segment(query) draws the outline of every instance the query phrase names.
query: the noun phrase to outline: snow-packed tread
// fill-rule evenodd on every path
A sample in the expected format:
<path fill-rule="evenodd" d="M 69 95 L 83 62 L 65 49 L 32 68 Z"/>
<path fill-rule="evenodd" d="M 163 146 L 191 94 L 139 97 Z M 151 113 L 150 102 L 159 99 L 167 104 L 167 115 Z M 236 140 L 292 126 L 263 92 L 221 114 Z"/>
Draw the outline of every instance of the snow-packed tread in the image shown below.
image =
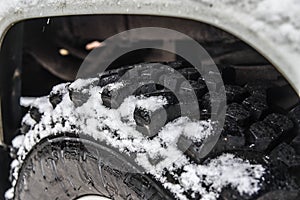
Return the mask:
<path fill-rule="evenodd" d="M 289 144 L 281 142 L 281 136 L 292 137 L 299 129 L 299 105 L 287 115 L 272 113 L 266 102 L 266 90 L 272 87 L 273 83 L 268 82 L 254 83 L 247 83 L 244 87 L 232 84 L 225 86 L 228 104 L 225 122 L 221 135 L 217 143 L 210 153 L 203 158 L 199 156 L 202 145 L 201 141 L 192 143 L 188 150 L 184 149 L 184 153 L 189 159 L 187 165 L 195 166 L 209 164 L 214 158 L 225 153 L 230 153 L 262 165 L 267 169 L 267 173 L 261 178 L 261 189 L 252 195 L 242 194 L 235 188 L 227 186 L 221 190 L 218 199 L 222 200 L 237 199 L 251 200 L 255 199 L 266 200 L 284 194 L 291 199 L 299 197 L 299 184 L 295 179 L 300 177 L 297 170 L 300 166 L 299 142 L 300 132 Z M 156 110 L 151 110 L 140 107 L 136 107 L 134 111 L 134 119 L 138 129 L 152 140 L 156 138 L 158 132 L 167 122 L 171 122 L 180 116 L 180 103 L 168 89 L 155 84 L 149 84 L 141 87 L 133 94 L 137 96 L 154 97 L 161 96 L 167 100 L 165 105 Z M 198 99 L 202 119 L 206 119 L 215 113 L 211 113 L 211 100 L 209 96 L 213 95 L 212 101 L 220 101 L 221 97 L 218 91 L 220 84 L 215 82 L 215 74 L 211 73 L 208 80 L 204 80 L 198 73 L 187 64 L 180 62 L 166 63 L 179 71 L 190 83 Z M 151 69 L 152 64 L 141 64 L 144 69 L 140 75 L 127 73 L 131 66 L 104 73 L 95 84 L 103 88 L 101 98 L 105 106 L 115 109 L 119 107 L 128 94 L 122 90 L 128 83 L 119 81 L 122 75 L 126 74 L 127 78 L 143 76 L 148 76 L 147 70 Z M 126 199 L 141 199 L 154 200 L 175 198 L 174 194 L 160 192 L 156 190 L 162 191 L 166 188 L 174 192 L 177 188 L 168 187 L 152 186 L 158 184 L 154 177 L 137 174 L 131 175 L 126 174 L 121 181 L 135 192 L 127 195 Z M 89 93 L 75 90 L 67 85 L 67 91 L 60 92 L 52 92 L 48 98 L 54 109 L 62 100 L 64 92 L 68 95 L 76 107 L 80 107 L 90 98 Z M 182 184 L 180 177 L 185 175 L 186 169 L 181 168 L 174 170 L 165 169 L 163 176 L 170 184 Z M 201 199 L 202 195 L 189 189 L 182 193 L 186 199 Z M 43 113 L 33 106 L 29 112 L 32 119 L 38 123 Z M 147 127 L 152 120 L 162 118 L 162 109 L 167 110 L 166 123 L 160 124 L 155 120 L 155 127 Z M 104 187 L 109 194 L 117 199 L 116 192 L 122 189 L 108 186 Z M 184 84 L 174 81 L 167 84 L 174 88 L 185 89 Z M 203 183 L 202 187 L 208 192 L 212 190 L 211 183 Z M 164 81 L 172 80 L 164 75 L 158 77 Z M 212 93 L 208 92 L 206 84 L 216 91 Z M 109 87 L 113 83 L 120 83 L 120 87 Z M 111 101 L 113 95 L 118 96 L 117 102 Z M 89 91 L 89 84 L 82 89 Z M 33 127 L 27 124 L 22 127 L 29 126 L 25 131 Z M 181 138 L 180 142 L 184 143 L 185 138 Z M 111 169 L 114 173 L 118 172 Z"/>
<path fill-rule="evenodd" d="M 167 104 L 155 110 L 148 110 L 144 108 L 138 107 L 135 108 L 134 113 L 134 119 L 137 125 L 137 130 L 138 130 L 148 136 L 154 137 L 165 124 L 174 120 L 179 117 L 180 117 L 181 112 L 180 111 L 180 105 L 178 100 L 171 91 L 165 90 L 158 90 L 160 91 L 144 93 L 145 96 L 148 97 L 160 96 L 165 98 L 167 102 Z"/>

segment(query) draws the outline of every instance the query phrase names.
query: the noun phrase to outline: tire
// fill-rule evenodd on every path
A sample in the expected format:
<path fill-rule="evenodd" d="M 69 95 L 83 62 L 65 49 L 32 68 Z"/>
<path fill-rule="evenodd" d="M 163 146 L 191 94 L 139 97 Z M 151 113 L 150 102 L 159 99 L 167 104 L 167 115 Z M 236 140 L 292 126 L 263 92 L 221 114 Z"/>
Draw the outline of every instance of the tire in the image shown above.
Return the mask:
<path fill-rule="evenodd" d="M 18 165 L 12 169 L 12 178 L 14 197 L 19 200 L 30 199 L 71 199 L 90 194 L 94 194 L 115 199 L 143 199 L 147 200 L 166 199 L 205 199 L 209 197 L 189 189 L 185 190 L 184 183 L 178 179 L 188 171 L 184 166 L 164 169 L 162 176 L 158 179 L 156 174 L 142 172 L 139 164 L 127 160 L 133 160 L 131 153 L 128 158 L 127 154 L 103 141 L 98 140 L 85 130 L 79 130 L 71 125 L 72 118 L 61 118 L 61 127 L 70 127 L 64 131 L 54 131 L 56 119 L 63 115 L 53 116 L 49 115 L 45 104 L 34 103 L 24 119 L 21 131 L 33 143 L 29 149 L 26 145 L 17 148 L 18 153 L 16 158 Z M 299 199 L 300 161 L 299 141 L 300 135 L 300 105 L 293 105 L 293 109 L 278 113 L 267 100 L 269 90 L 278 87 L 275 81 L 250 82 L 243 86 L 224 80 L 228 107 L 226 113 L 225 124 L 221 134 L 215 146 L 205 157 L 200 157 L 202 142 L 195 142 L 183 153 L 189 162 L 184 165 L 201 166 L 207 166 L 223 155 L 232 155 L 242 159 L 237 162 L 247 161 L 247 165 L 252 164 L 251 169 L 263 167 L 265 172 L 259 178 L 259 190 L 249 194 L 240 192 L 233 184 L 217 189 L 212 186 L 203 174 L 201 183 L 206 195 L 213 194 L 211 199 L 227 200 L 232 199 L 257 199 L 261 200 L 274 199 Z M 75 108 L 79 108 L 86 104 L 91 97 L 88 92 L 96 85 L 103 88 L 101 95 L 103 105 L 112 109 L 118 108 L 127 95 L 123 97 L 121 88 L 112 89 L 106 86 L 112 83 L 116 83 L 132 66 L 122 68 L 106 72 L 78 90 L 69 84 L 62 85 L 55 87 L 49 96 L 47 105 L 55 109 L 66 97 L 70 99 Z M 201 76 L 188 64 L 181 62 L 166 63 L 179 72 L 190 82 L 198 99 L 201 116 L 201 120 L 207 120 L 214 114 L 211 110 L 211 101 L 218 100 L 218 82 L 205 83 Z M 167 99 L 167 104 L 163 106 L 167 116 L 167 122 L 171 122 L 180 117 L 180 103 L 167 88 L 150 84 L 135 91 L 136 96 L 143 95 L 147 97 L 162 96 Z M 153 115 L 157 118 L 162 117 L 161 111 L 155 113 L 135 108 L 134 117 L 138 130 L 151 140 L 158 138 L 157 132 L 166 125 L 158 122 L 152 127 L 148 122 L 149 115 Z M 215 97 L 211 99 L 205 84 L 215 84 Z M 44 124 L 43 117 L 51 118 L 53 130 Z M 179 193 L 167 185 L 180 185 L 184 190 Z M 115 91 L 121 97 L 120 101 L 112 102 L 112 95 Z M 140 65 L 146 71 L 152 69 L 153 63 Z M 174 81 L 174 87 L 183 87 L 181 83 Z M 38 134 L 40 128 L 42 133 L 46 131 L 48 135 Z M 114 139 L 121 140 L 115 133 Z M 34 136 L 30 135 L 32 131 L 36 132 Z M 83 137 L 78 132 L 85 132 Z M 159 78 L 165 79 L 165 74 Z M 172 76 L 171 72 L 168 76 Z"/>

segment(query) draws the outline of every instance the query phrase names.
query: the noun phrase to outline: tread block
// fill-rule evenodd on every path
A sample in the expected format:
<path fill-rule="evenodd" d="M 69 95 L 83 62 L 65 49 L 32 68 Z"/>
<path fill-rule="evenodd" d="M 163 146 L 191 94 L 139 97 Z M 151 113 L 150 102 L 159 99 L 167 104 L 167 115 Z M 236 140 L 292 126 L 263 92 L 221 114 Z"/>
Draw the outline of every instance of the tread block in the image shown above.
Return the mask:
<path fill-rule="evenodd" d="M 102 92 L 101 94 L 101 98 L 104 106 L 115 109 L 119 107 L 121 105 L 125 98 L 131 95 L 134 95 L 134 93 L 138 93 L 147 90 L 151 90 L 156 86 L 151 84 L 147 85 L 144 85 L 144 87 L 140 87 L 132 94 L 127 93 L 132 90 L 130 88 L 136 86 L 133 84 L 132 86 L 130 82 L 126 82 L 128 83 L 123 83 L 123 84 L 117 87 L 113 87 L 107 86 L 109 87 L 104 87 Z"/>
<path fill-rule="evenodd" d="M 265 98 L 260 95 L 253 95 L 247 98 L 242 102 L 243 106 L 249 110 L 253 119 L 256 121 L 257 121 L 263 117 L 264 116 L 265 116 L 268 110 L 268 106 L 265 100 Z"/>
<path fill-rule="evenodd" d="M 267 166 L 268 170 L 266 175 L 265 176 L 264 186 L 268 191 L 279 190 L 277 189 L 290 191 L 297 190 L 298 188 L 295 181 L 291 176 L 289 173 L 285 163 L 277 159 L 272 159 L 272 157 L 270 157 L 271 159 Z"/>
<path fill-rule="evenodd" d="M 266 123 L 262 121 L 258 122 L 257 122 L 251 125 L 247 134 L 248 142 L 254 145 L 253 148 L 257 150 L 266 150 L 272 141 L 278 136 L 272 127 L 271 127 Z"/>
<path fill-rule="evenodd" d="M 273 113 L 273 114 L 268 115 L 263 121 L 273 128 L 275 131 L 281 134 L 284 133 L 286 133 L 292 130 L 294 126 L 293 122 L 286 116 L 285 115 Z"/>
<path fill-rule="evenodd" d="M 211 152 L 214 153 L 220 153 L 226 151 L 238 150 L 243 148 L 245 144 L 245 138 L 243 135 L 239 137 L 240 136 L 229 135 L 223 136 L 225 135 L 221 135 L 218 141 L 215 146 L 212 150 Z"/>
<path fill-rule="evenodd" d="M 226 96 L 228 104 L 229 103 L 235 102 L 239 103 L 240 102 L 247 97 L 247 91 L 243 88 L 239 86 L 235 85 L 225 85 Z"/>
<path fill-rule="evenodd" d="M 187 91 L 191 93 L 191 95 L 194 90 L 195 93 L 198 99 L 202 97 L 207 91 L 207 88 L 205 84 L 197 82 L 198 81 L 189 81 L 189 84 L 188 82 L 184 82 L 180 84 L 180 88 L 179 93 L 183 93 L 183 91 Z M 191 91 L 190 92 L 191 86 L 193 90 Z M 190 84 L 190 86 L 187 85 Z"/>
<path fill-rule="evenodd" d="M 50 93 L 49 100 L 51 104 L 53 107 L 54 109 L 62 100 L 63 95 L 58 93 Z"/>
<path fill-rule="evenodd" d="M 133 68 L 135 66 L 129 65 L 127 66 L 123 66 L 123 67 L 112 70 L 110 73 L 116 73 L 120 75 L 118 76 L 123 76 L 126 72 Z"/>
<path fill-rule="evenodd" d="M 144 95 L 147 97 L 156 96 L 160 96 L 165 97 L 168 103 L 161 108 L 158 109 L 153 111 L 147 110 L 143 108 L 136 107 L 134 111 L 134 119 L 137 125 L 137 130 L 141 131 L 141 132 L 150 137 L 156 135 L 158 132 L 166 123 L 171 121 L 181 116 L 180 106 L 178 101 L 176 97 L 172 92 L 168 91 L 155 91 L 155 92 L 147 94 Z"/>
<path fill-rule="evenodd" d="M 148 80 L 158 81 L 159 79 L 162 75 L 161 72 L 162 74 L 161 70 L 158 69 L 160 68 L 154 68 L 148 67 L 144 69 L 139 69 L 141 70 L 140 75 L 141 81 Z M 128 77 L 133 79 L 137 79 L 140 77 Z M 172 75 L 172 73 L 169 73 L 169 75 Z M 153 66 L 156 67 L 158 66 Z"/>
<path fill-rule="evenodd" d="M 211 71 L 206 75 L 205 79 L 205 83 L 206 83 L 208 88 L 214 92 L 220 91 L 219 90 L 222 85 L 223 86 L 222 78 L 220 74 L 216 72 Z"/>
<path fill-rule="evenodd" d="M 149 137 L 155 136 L 159 131 L 167 122 L 172 120 L 176 118 L 176 117 L 170 118 L 168 118 L 167 114 L 164 108 L 159 109 L 155 111 L 150 111 L 143 109 L 139 108 L 135 108 L 134 113 L 134 119 L 137 125 L 137 130 L 141 132 L 145 135 Z M 177 117 L 178 117 L 181 115 L 179 114 Z"/>
<path fill-rule="evenodd" d="M 31 107 L 29 111 L 30 117 L 36 121 L 37 123 L 40 122 L 42 115 L 39 110 L 39 109 L 35 107 Z"/>
<path fill-rule="evenodd" d="M 120 78 L 120 77 L 119 73 L 116 72 L 114 73 L 105 74 L 100 77 L 98 85 L 101 87 L 102 87 L 111 83 L 117 82 Z"/>
<path fill-rule="evenodd" d="M 184 69 L 179 69 L 178 72 L 182 74 L 187 80 L 192 80 L 197 81 L 200 76 L 199 72 L 194 68 L 182 68 Z"/>
<path fill-rule="evenodd" d="M 153 83 L 149 84 L 147 84 L 143 85 L 137 89 L 134 93 L 134 95 L 137 95 L 138 96 L 143 94 L 155 92 L 157 89 L 157 85 Z"/>
<path fill-rule="evenodd" d="M 250 112 L 245 109 L 242 105 L 235 103 L 231 103 L 233 104 L 228 105 L 227 112 L 226 111 L 226 116 L 233 119 L 241 126 L 245 126 L 249 124 L 250 120 Z"/>
<path fill-rule="evenodd" d="M 243 130 L 234 119 L 227 117 L 226 116 L 225 121 L 223 128 L 223 133 L 226 135 L 238 136 L 239 137 L 243 135 Z"/>
<path fill-rule="evenodd" d="M 299 170 L 300 164 L 300 156 L 297 155 L 294 148 L 291 146 L 285 143 L 282 143 L 273 150 L 270 155 L 271 159 L 274 159 L 279 160 L 285 164 L 290 168 L 293 167 L 297 167 Z"/>
<path fill-rule="evenodd" d="M 192 86 L 198 98 L 201 98 L 207 91 L 207 87 L 205 83 L 204 83 L 193 81 L 192 83 L 191 81 L 191 86 Z"/>
<path fill-rule="evenodd" d="M 178 76 L 170 74 L 164 74 L 159 77 L 159 82 L 163 83 L 163 86 L 173 91 L 177 90 L 180 86 L 181 83 L 179 81 Z"/>
<path fill-rule="evenodd" d="M 226 102 L 224 102 L 222 101 L 226 98 L 224 97 L 219 93 L 215 92 L 207 92 L 202 98 L 200 101 L 201 108 L 204 109 L 208 110 L 210 113 L 211 109 L 211 102 L 219 103 L 223 105 L 225 105 Z M 223 104 L 221 103 L 225 103 Z"/>
<path fill-rule="evenodd" d="M 69 96 L 72 102 L 74 103 L 75 107 L 79 107 L 83 105 L 86 101 L 87 102 L 90 96 L 90 94 L 85 92 L 74 90 L 73 90 L 69 88 Z"/>
<path fill-rule="evenodd" d="M 241 149 L 245 146 L 245 142 L 246 142 L 244 133 L 243 133 L 242 129 L 235 120 L 232 119 L 227 117 L 225 120 L 224 126 L 219 139 L 212 151 L 214 153 L 219 153 L 230 150 Z"/>
<path fill-rule="evenodd" d="M 101 98 L 104 106 L 111 108 L 118 108 L 120 106 L 121 102 L 113 101 L 113 97 L 120 97 L 117 95 L 123 92 L 121 90 L 117 91 L 110 90 L 109 88 L 104 88 L 101 94 Z"/>

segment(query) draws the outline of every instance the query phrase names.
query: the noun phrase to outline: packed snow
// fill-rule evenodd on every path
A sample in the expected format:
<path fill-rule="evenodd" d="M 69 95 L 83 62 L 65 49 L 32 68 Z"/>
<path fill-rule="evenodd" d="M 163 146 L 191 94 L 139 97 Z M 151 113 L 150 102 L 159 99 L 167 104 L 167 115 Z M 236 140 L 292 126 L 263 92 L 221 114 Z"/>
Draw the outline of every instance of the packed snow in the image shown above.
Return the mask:
<path fill-rule="evenodd" d="M 179 138 L 183 136 L 194 142 L 201 142 L 211 136 L 214 132 L 210 121 L 198 121 L 192 120 L 186 117 L 181 117 L 165 125 L 159 132 L 156 137 L 151 140 L 135 129 L 137 128 L 133 117 L 134 108 L 146 106 L 149 109 L 156 109 L 168 103 L 162 96 L 147 98 L 143 96 L 140 97 L 132 96 L 127 97 L 118 109 L 111 109 L 104 106 L 101 100 L 101 92 L 105 89 L 93 84 L 95 81 L 88 81 L 78 80 L 71 84 L 63 84 L 56 86 L 51 93 L 59 93 L 63 94 L 62 102 L 53 108 L 47 97 L 38 98 L 30 105 L 37 108 L 43 114 L 39 123 L 36 123 L 27 113 L 22 123 L 33 127 L 24 135 L 17 136 L 13 141 L 13 145 L 17 150 L 17 158 L 11 163 L 12 173 L 12 188 L 6 192 L 6 199 L 12 199 L 17 181 L 20 168 L 29 151 L 42 139 L 48 136 L 68 132 L 78 134 L 88 134 L 97 140 L 102 141 L 126 154 L 135 154 L 136 156 L 134 161 L 143 168 L 146 172 L 151 174 L 175 195 L 179 199 L 183 200 L 187 199 L 184 192 L 189 190 L 193 191 L 193 195 L 200 194 L 204 200 L 213 200 L 217 199 L 223 187 L 230 186 L 236 189 L 239 193 L 251 195 L 259 191 L 260 185 L 260 179 L 266 170 L 260 164 L 250 164 L 250 162 L 237 157 L 232 154 L 224 154 L 208 161 L 202 165 L 198 165 L 192 162 L 177 146 Z M 79 107 L 75 107 L 69 96 L 67 88 L 80 91 L 88 88 L 89 98 L 86 103 Z M 173 172 L 179 169 L 183 169 L 183 173 L 179 175 L 175 175 L 180 184 L 174 184 L 167 181 L 165 176 L 166 170 Z M 118 88 L 121 84 L 117 82 L 115 86 L 111 84 L 105 87 Z M 61 123 L 64 118 L 65 123 Z"/>
<path fill-rule="evenodd" d="M 167 104 L 167 100 L 166 99 L 159 96 L 157 97 L 153 97 L 143 98 L 143 97 L 138 100 L 140 101 L 137 101 L 137 107 L 151 111 L 154 111 L 158 109 L 163 107 L 163 106 Z"/>
<path fill-rule="evenodd" d="M 24 107 L 30 107 L 31 105 L 36 99 L 35 97 L 21 97 L 20 100 L 20 105 Z"/>

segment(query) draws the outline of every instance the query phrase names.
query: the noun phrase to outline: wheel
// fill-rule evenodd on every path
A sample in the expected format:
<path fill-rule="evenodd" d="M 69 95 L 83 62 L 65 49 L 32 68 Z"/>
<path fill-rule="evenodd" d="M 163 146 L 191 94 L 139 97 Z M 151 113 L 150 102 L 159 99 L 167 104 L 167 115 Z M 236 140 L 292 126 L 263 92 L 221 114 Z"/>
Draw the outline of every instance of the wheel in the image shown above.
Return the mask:
<path fill-rule="evenodd" d="M 86 198 L 90 195 L 112 199 L 144 199 L 148 200 L 169 199 L 258 199 L 262 200 L 273 199 L 299 199 L 299 177 L 300 158 L 299 145 L 300 105 L 294 105 L 292 110 L 278 113 L 268 101 L 269 90 L 279 87 L 275 81 L 250 82 L 245 85 L 239 85 L 234 82 L 225 85 L 227 104 L 225 123 L 215 145 L 208 152 L 205 145 L 214 137 L 211 117 L 219 115 L 223 108 L 218 108 L 215 113 L 212 107 L 212 101 L 223 102 L 218 91 L 222 84 L 214 82 L 214 74 L 212 73 L 209 80 L 204 80 L 197 71 L 184 62 L 164 63 L 172 68 L 170 74 L 161 74 L 157 72 L 155 76 L 164 83 L 168 82 L 167 86 L 148 82 L 135 78 L 147 76 L 150 69 L 154 74 L 157 63 L 148 63 L 111 70 L 91 79 L 79 79 L 73 83 L 63 84 L 54 87 L 50 95 L 36 100 L 32 105 L 28 114 L 24 117 L 20 135 L 15 138 L 16 157 L 12 164 L 11 178 L 13 187 L 6 193 L 6 199 L 79 199 Z M 172 92 L 172 88 L 176 88 L 186 95 L 195 94 L 197 103 L 191 102 L 181 102 Z M 201 115 L 200 119 L 183 116 L 182 107 L 190 103 L 193 107 L 186 112 L 193 117 L 196 107 Z M 187 89 L 186 82 L 182 82 L 172 77 L 172 69 L 177 71 L 192 85 L 192 90 Z M 141 83 L 138 88 L 131 88 L 133 92 L 129 96 L 127 92 L 131 85 L 131 81 Z M 215 91 L 208 91 L 207 84 L 212 84 Z M 142 70 L 137 73 L 131 70 L 136 67 Z M 129 81 L 123 81 L 122 77 Z"/>

